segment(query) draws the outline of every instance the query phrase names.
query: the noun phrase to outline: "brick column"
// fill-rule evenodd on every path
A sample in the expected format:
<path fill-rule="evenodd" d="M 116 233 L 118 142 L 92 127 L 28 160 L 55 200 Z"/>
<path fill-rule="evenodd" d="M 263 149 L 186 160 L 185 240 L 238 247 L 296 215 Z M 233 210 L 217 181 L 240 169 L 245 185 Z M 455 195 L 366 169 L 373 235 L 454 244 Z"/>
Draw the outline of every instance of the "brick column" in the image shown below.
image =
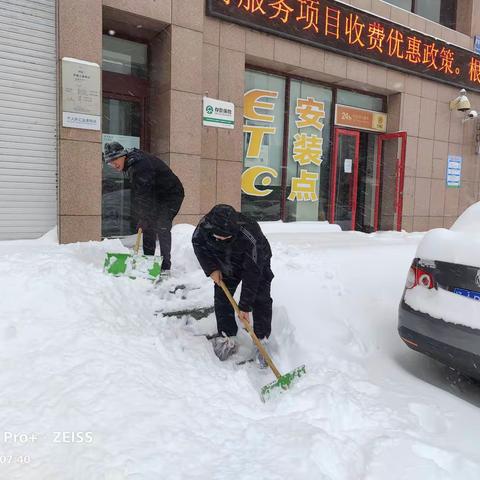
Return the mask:
<path fill-rule="evenodd" d="M 241 200 L 241 175 L 243 167 L 243 106 L 245 67 L 246 30 L 229 23 L 206 17 L 203 38 L 203 93 L 209 96 L 234 103 L 235 107 L 235 126 L 233 130 L 208 127 L 202 127 L 201 194 L 201 213 L 205 214 L 217 203 L 227 203 L 240 210 Z"/>
<path fill-rule="evenodd" d="M 59 135 L 59 212 L 58 221 L 60 243 L 76 241 L 99 240 L 101 235 L 101 132 L 67 128 L 62 128 L 61 101 L 61 58 L 68 57 L 94 62 L 101 65 L 102 53 L 102 0 L 58 0 L 58 63 L 59 79 L 58 83 L 59 107 L 58 129 Z"/>
<path fill-rule="evenodd" d="M 169 163 L 172 169 L 184 185 L 186 196 L 180 212 L 176 219 L 176 223 L 196 223 L 200 217 L 200 204 L 202 116 L 202 46 L 204 11 L 203 2 L 193 2 L 185 0 L 172 0 L 172 24 L 163 31 L 151 44 L 151 57 L 150 74 L 151 82 L 150 127 L 151 151 Z"/>

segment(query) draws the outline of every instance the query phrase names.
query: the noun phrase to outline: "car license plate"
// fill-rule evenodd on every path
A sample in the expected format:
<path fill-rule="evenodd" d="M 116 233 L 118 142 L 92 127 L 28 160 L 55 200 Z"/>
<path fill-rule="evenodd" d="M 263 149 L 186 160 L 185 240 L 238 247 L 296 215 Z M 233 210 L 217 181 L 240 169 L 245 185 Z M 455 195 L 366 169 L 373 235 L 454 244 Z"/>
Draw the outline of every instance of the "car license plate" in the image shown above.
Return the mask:
<path fill-rule="evenodd" d="M 477 292 L 466 289 L 458 288 L 454 288 L 454 293 L 479 301 L 480 301 L 480 292 Z"/>

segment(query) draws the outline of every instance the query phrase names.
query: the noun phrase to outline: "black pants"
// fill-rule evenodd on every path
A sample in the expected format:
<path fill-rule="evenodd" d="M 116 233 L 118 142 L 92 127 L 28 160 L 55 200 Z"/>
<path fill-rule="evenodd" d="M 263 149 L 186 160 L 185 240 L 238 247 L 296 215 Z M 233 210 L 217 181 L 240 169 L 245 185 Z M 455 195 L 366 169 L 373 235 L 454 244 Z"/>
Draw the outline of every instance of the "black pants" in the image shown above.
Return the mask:
<path fill-rule="evenodd" d="M 272 312 L 272 299 L 270 294 L 271 288 L 271 280 L 261 279 L 258 290 L 257 296 L 252 307 L 253 325 L 256 336 L 260 339 L 269 337 L 271 332 Z M 234 316 L 234 311 L 221 287 L 215 285 L 214 289 L 214 304 L 217 323 L 217 328 L 219 333 L 223 332 L 228 336 L 236 336 L 238 328 Z M 240 282 L 240 279 L 228 278 L 223 279 L 232 296 Z"/>
<path fill-rule="evenodd" d="M 178 197 L 166 202 L 160 203 L 157 212 L 156 218 L 151 221 L 143 233 L 143 250 L 145 255 L 154 255 L 155 251 L 157 236 L 159 240 L 161 254 L 163 258 L 162 265 L 162 270 L 171 270 L 171 235 L 172 223 L 180 208 L 183 201 L 183 197 Z"/>

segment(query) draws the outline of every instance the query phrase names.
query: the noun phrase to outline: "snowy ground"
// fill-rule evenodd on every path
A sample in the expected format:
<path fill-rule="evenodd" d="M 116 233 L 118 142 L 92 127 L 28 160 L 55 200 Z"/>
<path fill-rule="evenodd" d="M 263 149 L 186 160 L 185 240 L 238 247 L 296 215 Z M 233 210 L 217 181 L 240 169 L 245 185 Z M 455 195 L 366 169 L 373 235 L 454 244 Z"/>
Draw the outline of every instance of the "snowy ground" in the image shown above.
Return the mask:
<path fill-rule="evenodd" d="M 157 315 L 153 313 L 212 304 L 212 285 L 198 268 L 190 246 L 191 226 L 181 225 L 174 228 L 174 277 L 154 289 L 147 281 L 112 277 L 102 274 L 103 254 L 122 248 L 118 241 L 57 246 L 50 236 L 38 241 L 0 242 L 0 443 L 0 480 L 158 480 L 162 479 L 251 480 L 478 480 L 480 476 L 480 388 L 404 346 L 396 333 L 397 308 L 410 262 L 421 235 L 389 233 L 372 235 L 321 231 L 323 226 L 288 226 L 265 225 L 274 253 L 274 320 L 271 352 L 281 371 L 287 371 L 305 362 L 309 374 L 291 391 L 264 405 L 259 399 L 258 386 L 273 380 L 272 373 L 260 373 L 253 365 L 238 367 L 232 362 L 219 363 L 205 338 L 197 334 L 215 329 L 213 316 L 201 321 Z M 188 285 L 188 292 L 167 293 L 177 283 Z"/>

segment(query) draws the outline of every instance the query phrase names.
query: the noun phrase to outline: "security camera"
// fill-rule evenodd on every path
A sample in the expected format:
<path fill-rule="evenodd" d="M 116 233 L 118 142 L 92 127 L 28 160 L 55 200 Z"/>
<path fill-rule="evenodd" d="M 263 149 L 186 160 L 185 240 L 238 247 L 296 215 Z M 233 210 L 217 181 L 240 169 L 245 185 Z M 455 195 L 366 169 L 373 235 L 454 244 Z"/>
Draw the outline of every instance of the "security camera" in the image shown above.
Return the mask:
<path fill-rule="evenodd" d="M 457 110 L 463 112 L 470 110 L 471 107 L 470 102 L 467 96 L 466 95 L 466 91 L 465 89 L 461 89 L 459 93 L 460 93 L 458 97 L 450 102 L 449 107 L 450 105 L 450 110 Z"/>
<path fill-rule="evenodd" d="M 462 122 L 465 122 L 469 120 L 476 119 L 478 116 L 478 112 L 475 110 L 470 110 L 466 115 Z"/>

